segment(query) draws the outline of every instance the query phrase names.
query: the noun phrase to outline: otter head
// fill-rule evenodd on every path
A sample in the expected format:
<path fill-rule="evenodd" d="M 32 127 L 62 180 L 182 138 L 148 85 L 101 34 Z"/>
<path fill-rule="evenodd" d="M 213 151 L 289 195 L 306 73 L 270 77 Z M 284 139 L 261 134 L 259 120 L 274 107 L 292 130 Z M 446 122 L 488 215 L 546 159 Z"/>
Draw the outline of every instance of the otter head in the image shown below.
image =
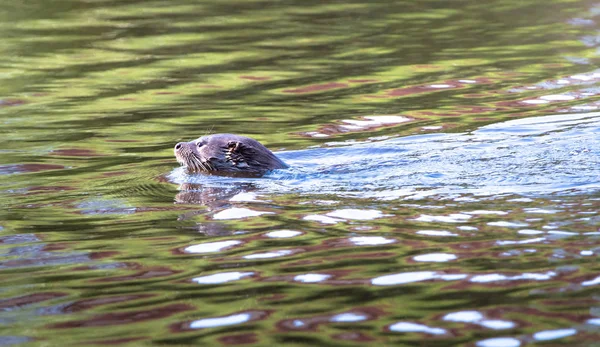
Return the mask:
<path fill-rule="evenodd" d="M 202 137 L 190 142 L 181 142 L 176 144 L 174 150 L 175 156 L 178 162 L 187 167 L 188 172 L 202 172 L 212 174 L 218 174 L 233 175 L 237 174 L 255 176 L 259 176 L 271 170 L 285 168 L 288 166 L 278 158 L 270 151 L 256 140 L 242 136 L 230 134 L 215 134 Z"/>

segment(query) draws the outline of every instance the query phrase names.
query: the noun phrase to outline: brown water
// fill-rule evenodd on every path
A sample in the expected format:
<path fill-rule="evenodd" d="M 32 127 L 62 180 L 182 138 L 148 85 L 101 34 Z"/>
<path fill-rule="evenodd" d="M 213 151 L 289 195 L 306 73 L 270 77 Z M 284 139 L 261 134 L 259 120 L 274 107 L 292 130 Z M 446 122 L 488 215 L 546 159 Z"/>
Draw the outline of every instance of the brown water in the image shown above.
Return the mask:
<path fill-rule="evenodd" d="M 287 345 L 294 346 L 389 345 L 510 347 L 539 344 L 593 346 L 600 334 L 600 215 L 600 92 L 599 49 L 600 6 L 587 1 L 437 1 L 417 2 L 219 1 L 33 1 L 4 3 L 0 15 L 0 125 L 0 346 L 163 345 Z M 171 148 L 179 141 L 219 132 L 239 133 L 259 139 L 292 166 L 259 180 L 187 175 L 176 163 Z"/>

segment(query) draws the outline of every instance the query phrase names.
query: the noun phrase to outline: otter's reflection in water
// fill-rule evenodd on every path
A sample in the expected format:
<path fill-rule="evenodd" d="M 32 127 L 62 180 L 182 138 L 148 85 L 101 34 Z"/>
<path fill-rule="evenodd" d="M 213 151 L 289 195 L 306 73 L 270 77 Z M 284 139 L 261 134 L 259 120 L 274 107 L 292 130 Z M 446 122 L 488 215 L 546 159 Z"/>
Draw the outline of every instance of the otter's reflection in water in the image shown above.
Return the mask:
<path fill-rule="evenodd" d="M 175 197 L 175 202 L 179 204 L 195 204 L 205 206 L 211 210 L 218 209 L 231 204 L 230 199 L 241 193 L 250 192 L 257 189 L 251 184 L 233 184 L 228 187 L 224 187 L 206 186 L 202 184 L 194 183 L 184 183 L 179 186 L 180 192 Z"/>
<path fill-rule="evenodd" d="M 221 212 L 233 208 L 236 201 L 242 202 L 247 194 L 257 189 L 253 185 L 248 183 L 232 184 L 227 187 L 206 186 L 201 184 L 193 183 L 184 183 L 179 186 L 180 192 L 175 195 L 175 204 L 189 204 L 198 205 L 203 209 L 187 212 L 179 216 L 178 220 L 182 221 L 192 219 L 196 216 L 209 213 L 213 214 L 213 218 Z M 197 231 L 210 236 L 220 236 L 231 235 L 232 232 L 227 225 L 221 222 L 204 222 L 196 224 Z"/>

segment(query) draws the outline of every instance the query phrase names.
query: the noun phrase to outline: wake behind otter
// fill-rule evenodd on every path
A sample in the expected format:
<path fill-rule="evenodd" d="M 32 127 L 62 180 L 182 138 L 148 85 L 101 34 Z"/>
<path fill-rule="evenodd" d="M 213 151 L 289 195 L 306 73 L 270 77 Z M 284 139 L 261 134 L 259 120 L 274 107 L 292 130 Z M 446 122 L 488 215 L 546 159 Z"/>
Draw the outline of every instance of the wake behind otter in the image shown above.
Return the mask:
<path fill-rule="evenodd" d="M 429 196 L 454 197 L 467 194 L 485 196 L 508 194 L 565 194 L 600 189 L 600 113 L 570 114 L 524 119 L 489 125 L 468 133 L 447 134 L 443 133 L 418 135 L 332 148 L 320 148 L 276 153 L 279 157 L 290 165 L 290 169 L 276 170 L 260 179 L 249 179 L 188 175 L 177 169 L 170 174 L 169 179 L 175 183 L 197 183 L 207 186 L 230 186 L 234 184 L 250 183 L 258 190 L 265 193 L 285 193 L 328 194 L 379 199 L 418 198 Z"/>

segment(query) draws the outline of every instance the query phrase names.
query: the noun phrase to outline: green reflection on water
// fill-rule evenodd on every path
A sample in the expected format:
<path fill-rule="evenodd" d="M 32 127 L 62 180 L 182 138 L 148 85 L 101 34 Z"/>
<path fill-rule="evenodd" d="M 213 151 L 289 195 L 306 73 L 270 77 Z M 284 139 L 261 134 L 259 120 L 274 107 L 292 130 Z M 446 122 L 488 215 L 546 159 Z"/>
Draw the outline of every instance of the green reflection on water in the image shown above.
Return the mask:
<path fill-rule="evenodd" d="M 227 343 L 226 337 L 264 344 L 337 345 L 366 342 L 417 344 L 473 343 L 487 336 L 515 336 L 580 324 L 587 314 L 594 286 L 569 292 L 572 284 L 592 279 L 599 269 L 594 257 L 581 257 L 577 252 L 593 248 L 595 239 L 578 237 L 535 246 L 537 253 L 524 252 L 530 245 L 517 246 L 518 254 L 508 259 L 494 242 L 500 238 L 517 239 L 514 231 L 489 227 L 490 216 L 473 222 L 478 232 L 463 232 L 452 241 L 415 235 L 421 228 L 451 229 L 446 225 L 432 226 L 411 222 L 429 206 L 440 204 L 440 214 L 490 208 L 490 203 L 448 207 L 432 199 L 409 207 L 400 202 L 358 201 L 337 197 L 269 196 L 265 205 L 247 206 L 277 213 L 247 220 L 213 221 L 214 213 L 231 205 L 173 204 L 178 188 L 163 177 L 176 166 L 171 146 L 207 133 L 228 132 L 251 135 L 274 149 L 302 149 L 328 141 L 359 140 L 371 136 L 415 134 L 424 125 L 438 125 L 449 131 L 463 131 L 487 123 L 554 112 L 556 105 L 516 106 L 508 103 L 545 94 L 545 89 L 513 93 L 509 90 L 592 70 L 598 62 L 596 48 L 583 45 L 581 36 L 595 34 L 596 27 L 570 26 L 569 18 L 590 17 L 586 1 L 399 2 L 349 3 L 238 1 L 164 2 L 160 1 L 53 1 L 5 2 L 0 15 L 0 102 L 0 167 L 0 237 L 31 234 L 37 239 L 0 243 L 2 315 L 1 335 L 32 337 L 28 345 L 104 343 Z M 405 286 L 375 287 L 368 284 L 372 277 L 411 271 L 436 271 L 452 273 L 519 272 L 541 273 L 576 264 L 582 269 L 553 281 L 498 285 L 474 285 L 461 282 L 417 282 Z M 523 324 L 512 330 L 483 332 L 439 319 L 445 313 L 469 309 L 487 312 L 491 318 L 519 321 L 524 314 L 532 326 Z M 381 220 L 324 225 L 303 220 L 303 216 L 328 212 L 345 203 L 358 208 L 376 208 L 392 215 Z M 194 331 L 185 326 L 192 320 L 229 315 L 248 310 L 265 310 L 265 317 L 247 324 Z M 340 121 L 374 115 L 404 115 L 413 121 L 354 131 L 340 131 Z M 436 339 L 428 335 L 391 333 L 385 327 L 397 321 L 412 321 L 461 332 Z M 190 278 L 227 271 L 253 271 L 257 275 L 224 285 L 199 286 Z M 244 245 L 213 254 L 185 255 L 181 250 L 189 245 L 231 239 L 244 241 Z M 557 221 L 580 233 L 596 231 L 597 220 L 577 221 L 567 212 L 542 218 L 533 228 Z M 347 235 L 378 235 L 397 239 L 399 243 L 362 248 L 348 244 Z M 460 253 L 458 263 L 419 264 L 410 259 L 416 255 L 437 252 Z M 333 273 L 335 282 L 327 284 L 301 284 L 291 279 L 302 273 Z M 262 233 L 276 229 L 300 229 L 305 235 L 289 240 L 264 239 Z M 345 312 L 364 313 L 369 319 L 353 324 L 328 322 L 331 316 Z M 274 259 L 246 260 L 243 256 L 283 249 L 296 250 L 293 254 Z M 510 212 L 513 219 L 523 220 L 522 204 L 499 201 L 491 207 Z M 283 320 L 306 320 L 310 330 L 281 327 Z M 461 79 L 478 81 L 446 89 L 421 89 L 429 85 L 452 84 Z M 572 214 L 597 207 L 597 200 L 590 200 L 591 207 L 578 206 Z M 564 57 L 587 58 L 588 64 L 575 64 Z M 330 136 L 324 139 L 304 135 L 315 130 Z M 318 206 L 318 200 L 334 200 L 334 207 Z M 574 91 L 581 86 L 566 86 L 552 93 Z M 555 256 L 557 247 L 568 254 L 563 258 Z M 543 198 L 532 206 L 552 204 Z M 28 297 L 42 293 L 49 297 Z"/>

